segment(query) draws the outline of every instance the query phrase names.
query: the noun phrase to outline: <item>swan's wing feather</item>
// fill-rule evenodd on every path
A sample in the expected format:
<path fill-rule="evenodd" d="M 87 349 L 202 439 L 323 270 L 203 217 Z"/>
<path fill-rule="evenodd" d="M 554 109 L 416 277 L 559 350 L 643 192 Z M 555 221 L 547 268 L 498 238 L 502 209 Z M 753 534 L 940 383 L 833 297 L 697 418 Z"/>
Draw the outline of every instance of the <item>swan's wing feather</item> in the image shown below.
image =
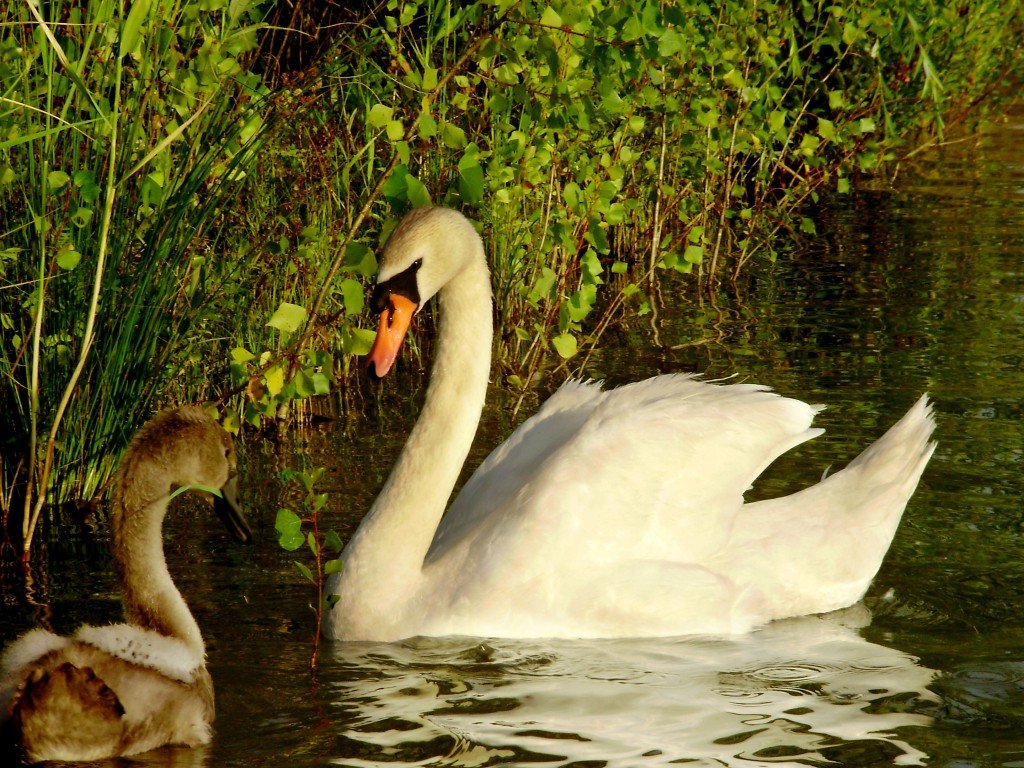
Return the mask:
<path fill-rule="evenodd" d="M 130 663 L 150 668 L 169 678 L 187 683 L 192 681 L 205 665 L 204 654 L 197 653 L 182 640 L 134 625 L 125 623 L 104 626 L 82 625 L 76 633 L 74 639 Z"/>
<path fill-rule="evenodd" d="M 504 549 L 518 541 L 542 542 L 592 541 L 583 528 L 594 526 L 604 531 L 599 540 L 613 543 L 618 558 L 636 552 L 682 560 L 712 552 L 728 536 L 731 517 L 742 503 L 742 494 L 770 462 L 795 445 L 821 433 L 809 426 L 818 408 L 774 394 L 762 386 L 743 384 L 720 386 L 689 375 L 663 375 L 604 392 L 589 384 L 568 391 L 566 400 L 579 399 L 578 408 L 564 408 L 557 402 L 537 415 L 538 424 L 525 424 L 477 470 L 443 520 L 427 561 L 435 560 L 469 536 L 489 549 Z M 666 541 L 692 549 L 665 553 Z M 522 536 L 523 528 L 535 528 L 536 535 Z"/>
<path fill-rule="evenodd" d="M 55 634 L 43 628 L 35 628 L 23 634 L 7 647 L 0 658 L 0 677 L 4 677 L 17 675 L 26 667 L 40 658 L 56 650 L 62 649 L 71 643 L 69 639 Z"/>
<path fill-rule="evenodd" d="M 599 382 L 569 381 L 559 388 L 544 404 L 539 411 L 521 425 L 481 463 L 471 476 L 445 514 L 426 558 L 428 564 L 474 528 L 478 520 L 489 516 L 539 472 L 546 461 L 577 434 L 604 395 Z"/>

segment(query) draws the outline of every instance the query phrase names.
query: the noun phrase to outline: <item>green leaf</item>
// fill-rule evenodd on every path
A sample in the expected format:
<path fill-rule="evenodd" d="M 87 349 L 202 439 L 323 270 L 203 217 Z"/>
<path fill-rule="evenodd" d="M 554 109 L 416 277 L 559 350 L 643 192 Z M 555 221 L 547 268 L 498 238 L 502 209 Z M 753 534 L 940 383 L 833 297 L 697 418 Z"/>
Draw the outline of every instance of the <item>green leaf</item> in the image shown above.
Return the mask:
<path fill-rule="evenodd" d="M 348 333 L 342 332 L 342 346 L 345 353 L 358 356 L 363 356 L 369 353 L 376 335 L 376 332 L 372 329 L 367 329 L 355 328 Z"/>
<path fill-rule="evenodd" d="M 550 6 L 547 6 L 543 12 L 539 23 L 543 26 L 557 28 L 561 28 L 563 24 L 561 16 Z"/>
<path fill-rule="evenodd" d="M 874 132 L 876 129 L 876 124 L 872 118 L 863 118 L 859 120 L 858 127 L 861 134 Z"/>
<path fill-rule="evenodd" d="M 342 560 L 339 558 L 329 560 L 324 563 L 324 571 L 325 575 L 328 575 L 342 571 L 343 564 Z"/>
<path fill-rule="evenodd" d="M 364 307 L 364 292 L 362 284 L 353 279 L 349 278 L 342 282 L 341 288 L 345 309 L 346 316 L 357 315 L 361 313 Z"/>
<path fill-rule="evenodd" d="M 377 272 L 377 263 L 372 251 L 365 244 L 353 242 L 347 246 L 345 259 L 346 265 L 352 269 L 356 274 L 365 277 L 371 277 Z"/>
<path fill-rule="evenodd" d="M 699 264 L 703 262 L 704 252 L 704 248 L 698 245 L 688 244 L 684 250 L 683 257 L 686 262 L 693 264 Z"/>
<path fill-rule="evenodd" d="M 306 320 L 307 313 L 305 309 L 298 305 L 286 302 L 282 302 L 266 325 L 288 333 L 293 333 L 299 329 Z"/>
<path fill-rule="evenodd" d="M 417 131 L 420 138 L 430 138 L 436 135 L 438 128 L 436 120 L 427 112 L 422 112 L 417 127 Z"/>
<path fill-rule="evenodd" d="M 471 204 L 475 204 L 481 202 L 484 196 L 484 184 L 485 180 L 483 170 L 478 163 L 463 168 L 460 163 L 459 176 L 459 188 L 460 194 L 465 201 Z"/>
<path fill-rule="evenodd" d="M 431 91 L 436 87 L 438 82 L 437 69 L 429 66 L 425 66 L 423 71 L 422 82 L 422 88 L 427 91 Z"/>
<path fill-rule="evenodd" d="M 324 537 L 324 546 L 328 549 L 339 553 L 343 548 L 343 545 L 339 535 L 333 530 L 328 530 Z"/>
<path fill-rule="evenodd" d="M 662 33 L 659 40 L 658 52 L 659 56 L 666 58 L 671 57 L 683 50 L 685 42 L 679 31 L 673 28 L 669 28 Z"/>
<path fill-rule="evenodd" d="M 806 156 L 812 156 L 817 150 L 820 145 L 820 137 L 810 134 L 805 134 L 801 140 L 799 148 L 802 153 Z"/>
<path fill-rule="evenodd" d="M 823 139 L 830 140 L 834 138 L 835 134 L 835 127 L 832 121 L 822 118 L 818 118 L 818 133 Z"/>
<path fill-rule="evenodd" d="M 570 297 L 564 306 L 572 322 L 581 322 L 589 314 L 593 307 L 594 300 L 596 297 L 596 286 L 592 284 L 583 286 Z"/>
<path fill-rule="evenodd" d="M 121 31 L 119 51 L 119 57 L 123 59 L 126 54 L 134 52 L 140 41 L 142 25 L 149 13 L 151 4 L 150 0 L 135 0 L 132 5 Z"/>
<path fill-rule="evenodd" d="M 407 200 L 415 207 L 423 207 L 431 204 L 431 198 L 426 186 L 415 177 L 410 175 L 406 178 L 407 192 Z"/>
<path fill-rule="evenodd" d="M 294 551 L 304 544 L 305 538 L 301 531 L 301 519 L 293 512 L 282 508 L 277 511 L 275 522 L 275 528 L 278 533 L 278 540 L 281 547 L 288 551 Z"/>
<path fill-rule="evenodd" d="M 293 561 L 294 564 L 298 571 L 309 581 L 315 585 L 316 581 L 311 571 L 307 566 L 302 563 L 297 561 Z"/>
<path fill-rule="evenodd" d="M 79 263 L 81 259 L 81 253 L 76 250 L 73 244 L 67 243 L 57 255 L 56 260 L 61 269 L 68 270 L 73 270 Z"/>
<path fill-rule="evenodd" d="M 93 216 L 93 211 L 90 209 L 82 207 L 78 207 L 70 217 L 71 222 L 78 227 L 83 227 L 89 223 Z"/>
<path fill-rule="evenodd" d="M 272 397 L 276 397 L 284 388 L 284 371 L 280 366 L 276 366 L 267 371 L 265 378 L 268 391 Z"/>
<path fill-rule="evenodd" d="M 70 176 L 66 173 L 62 171 L 53 171 L 47 174 L 47 185 L 50 191 L 55 191 L 67 185 L 70 180 Z"/>
<path fill-rule="evenodd" d="M 722 77 L 725 83 L 737 90 L 741 90 L 745 85 L 745 80 L 740 70 L 733 68 Z"/>
<path fill-rule="evenodd" d="M 464 131 L 459 127 L 447 122 L 442 125 L 441 132 L 441 137 L 444 145 L 454 149 L 462 149 L 466 147 L 467 143 L 467 139 Z"/>
<path fill-rule="evenodd" d="M 534 285 L 533 291 L 537 296 L 538 299 L 543 298 L 548 298 L 553 287 L 557 279 L 557 274 L 549 267 L 543 267 L 540 275 L 537 279 Z"/>
<path fill-rule="evenodd" d="M 313 395 L 319 395 L 328 394 L 330 391 L 330 379 L 327 374 L 320 372 L 315 372 L 309 375 L 313 388 Z"/>
<path fill-rule="evenodd" d="M 390 123 L 394 112 L 393 108 L 380 104 L 375 104 L 369 111 L 367 119 L 371 126 L 375 128 L 382 128 Z"/>
<path fill-rule="evenodd" d="M 400 120 L 392 120 L 387 123 L 386 129 L 386 133 L 389 139 L 393 141 L 400 141 L 404 136 L 404 126 Z"/>
<path fill-rule="evenodd" d="M 568 333 L 563 333 L 552 338 L 551 342 L 557 353 L 564 359 L 568 359 L 574 356 L 578 350 L 578 343 L 576 337 Z"/>

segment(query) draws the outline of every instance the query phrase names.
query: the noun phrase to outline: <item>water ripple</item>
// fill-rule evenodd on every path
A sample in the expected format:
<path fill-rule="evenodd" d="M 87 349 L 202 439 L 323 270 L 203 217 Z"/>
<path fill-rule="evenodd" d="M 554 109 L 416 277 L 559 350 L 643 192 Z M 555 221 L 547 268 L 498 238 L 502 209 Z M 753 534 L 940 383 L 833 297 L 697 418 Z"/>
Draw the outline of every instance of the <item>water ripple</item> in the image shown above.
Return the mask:
<path fill-rule="evenodd" d="M 831 760 L 844 750 L 856 750 L 902 763 L 921 763 L 926 756 L 895 734 L 901 729 L 930 723 L 919 703 L 935 699 L 927 687 L 934 674 L 902 652 L 863 640 L 845 615 L 781 622 L 745 638 L 606 641 L 491 641 L 419 639 L 395 645 L 343 644 L 334 648 L 331 695 L 345 714 L 343 736 L 334 743 L 333 758 L 343 765 L 370 765 L 369 755 L 393 765 L 422 765 L 430 754 L 435 765 L 474 766 L 500 762 L 518 765 L 588 765 L 657 766 L 693 761 L 711 765 L 801 764 Z"/>

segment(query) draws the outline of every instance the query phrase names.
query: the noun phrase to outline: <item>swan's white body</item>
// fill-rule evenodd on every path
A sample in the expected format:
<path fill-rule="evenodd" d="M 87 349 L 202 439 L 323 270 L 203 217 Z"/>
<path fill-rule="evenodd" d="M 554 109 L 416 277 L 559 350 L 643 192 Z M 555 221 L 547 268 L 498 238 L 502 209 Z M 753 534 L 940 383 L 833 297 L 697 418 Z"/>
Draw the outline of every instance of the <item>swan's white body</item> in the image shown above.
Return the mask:
<path fill-rule="evenodd" d="M 438 292 L 441 325 L 434 368 L 422 413 L 386 485 L 343 553 L 344 567 L 326 586 L 340 598 L 324 625 L 328 636 L 346 639 L 394 640 L 417 635 L 463 635 L 518 637 L 610 637 L 740 633 L 770 620 L 842 608 L 861 598 L 880 565 L 908 501 L 933 450 L 928 438 L 934 427 L 926 397 L 849 466 L 810 488 L 786 497 L 746 504 L 742 494 L 777 456 L 822 432 L 809 426 L 818 408 L 750 384 L 717 385 L 688 375 L 664 375 L 607 391 L 592 383 L 568 382 L 481 464 L 445 514 L 445 507 L 471 444 L 483 404 L 490 360 L 491 308 L 489 278 L 480 239 L 461 214 L 436 208 L 415 211 L 399 226 L 385 250 L 378 285 L 415 278 L 419 302 Z"/>

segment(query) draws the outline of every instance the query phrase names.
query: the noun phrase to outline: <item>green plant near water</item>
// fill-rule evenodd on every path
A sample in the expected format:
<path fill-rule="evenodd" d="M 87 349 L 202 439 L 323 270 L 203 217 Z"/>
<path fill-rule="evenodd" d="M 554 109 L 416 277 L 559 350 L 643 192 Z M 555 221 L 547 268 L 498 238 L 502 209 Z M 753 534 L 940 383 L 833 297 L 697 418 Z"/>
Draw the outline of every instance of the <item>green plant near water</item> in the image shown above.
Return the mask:
<path fill-rule="evenodd" d="M 859 176 L 891 167 L 922 143 L 942 136 L 948 120 L 960 119 L 1011 70 L 1021 77 L 1022 9 L 978 0 L 953 9 L 941 4 L 854 0 L 836 3 L 726 2 L 495 2 L 458 6 L 439 0 L 392 2 L 345 38 L 306 93 L 307 112 L 293 136 L 312 136 L 302 183 L 318 220 L 335 222 L 334 260 L 356 242 L 375 249 L 404 209 L 433 202 L 461 207 L 486 225 L 500 328 L 498 357 L 512 385 L 526 386 L 549 358 L 579 366 L 617 317 L 649 311 L 648 287 L 663 271 L 693 273 L 699 283 L 734 277 L 754 258 L 774 259 L 779 231 L 816 234 L 804 206 L 823 190 L 845 194 Z M 320 305 L 326 286 L 289 300 L 301 306 Z"/>
<path fill-rule="evenodd" d="M 497 358 L 508 383 L 527 390 L 550 360 L 575 373 L 619 318 L 653 311 L 652 288 L 668 272 L 691 273 L 694 286 L 732 277 L 757 258 L 773 259 L 779 232 L 815 233 L 806 205 L 824 190 L 840 194 L 939 137 L 1004 82 L 1024 78 L 1024 12 L 1019 3 L 852 0 L 833 2 L 581 2 L 387 0 L 357 24 L 336 27 L 336 46 L 311 70 L 274 94 L 272 112 L 260 101 L 267 89 L 251 71 L 261 6 L 223 0 L 118 3 L 93 1 L 76 4 L 8 4 L 0 13 L 7 34 L 0 43 L 0 389 L 0 511 L 23 513 L 30 529 L 42 502 L 96 497 L 119 448 L 156 400 L 218 399 L 235 392 L 225 412 L 228 427 L 260 426 L 294 412 L 296 405 L 352 379 L 352 358 L 369 349 L 363 294 L 376 269 L 375 255 L 397 218 L 411 206 L 432 202 L 460 207 L 481 223 L 492 265 L 499 330 Z"/>
<path fill-rule="evenodd" d="M 241 59 L 255 46 L 259 13 L 248 3 L 141 0 L 132 3 L 91 0 L 85 3 L 8 3 L 0 14 L 0 247 L 0 324 L 3 328 L 0 362 L 2 444 L 0 448 L 0 490 L 5 524 L 12 513 L 21 515 L 20 534 L 27 554 L 44 502 L 94 498 L 106 482 L 119 452 L 162 395 L 174 361 L 205 306 L 247 262 L 243 253 L 225 263 L 219 253 L 228 217 L 225 212 L 246 173 L 267 124 L 259 105 L 265 94 L 257 78 L 245 71 Z"/>
<path fill-rule="evenodd" d="M 280 546 L 288 552 L 294 552 L 305 546 L 310 550 L 313 564 L 312 568 L 304 563 L 296 560 L 293 564 L 303 579 L 312 585 L 316 597 L 310 607 L 315 616 L 315 622 L 310 663 L 311 671 L 317 668 L 321 625 L 324 613 L 332 608 L 338 599 L 338 595 L 324 595 L 325 577 L 340 570 L 342 563 L 339 556 L 342 548 L 342 543 L 336 531 L 320 529 L 320 515 L 325 510 L 329 494 L 316 492 L 316 485 L 326 473 L 326 468 L 319 468 L 311 471 L 285 470 L 279 473 L 283 481 L 300 485 L 304 492 L 300 504 L 301 514 L 282 507 L 276 513 L 275 526 Z"/>

